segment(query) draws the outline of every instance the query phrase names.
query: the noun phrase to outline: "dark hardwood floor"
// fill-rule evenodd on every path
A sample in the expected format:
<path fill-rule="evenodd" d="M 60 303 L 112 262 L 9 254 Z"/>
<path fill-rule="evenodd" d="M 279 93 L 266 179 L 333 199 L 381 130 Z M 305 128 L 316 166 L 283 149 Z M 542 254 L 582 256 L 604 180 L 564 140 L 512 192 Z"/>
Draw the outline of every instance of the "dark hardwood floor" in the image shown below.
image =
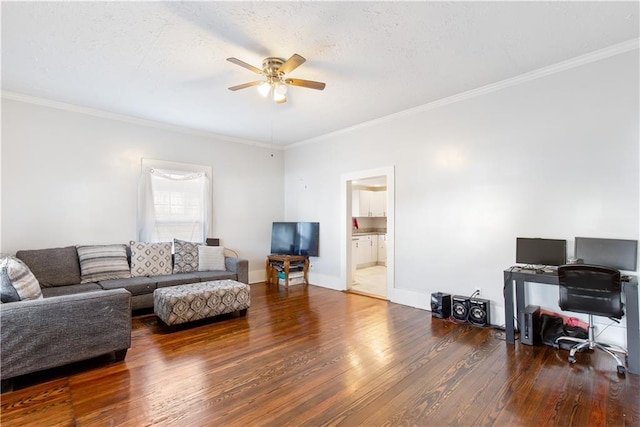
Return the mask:
<path fill-rule="evenodd" d="M 110 364 L 108 360 L 94 360 L 22 378 L 16 391 L 1 395 L 1 426 L 146 426 L 288 426 L 477 425 L 640 426 L 640 375 L 617 376 L 614 361 L 598 353 L 579 355 L 578 365 L 570 366 L 566 360 L 567 353 L 550 348 L 506 345 L 502 331 L 465 326 L 431 318 L 430 312 L 375 299 L 312 286 L 285 288 L 252 284 L 252 304 L 246 317 L 232 317 L 204 322 L 169 333 L 160 326 L 152 313 L 134 316 L 132 346 L 124 362 Z"/>

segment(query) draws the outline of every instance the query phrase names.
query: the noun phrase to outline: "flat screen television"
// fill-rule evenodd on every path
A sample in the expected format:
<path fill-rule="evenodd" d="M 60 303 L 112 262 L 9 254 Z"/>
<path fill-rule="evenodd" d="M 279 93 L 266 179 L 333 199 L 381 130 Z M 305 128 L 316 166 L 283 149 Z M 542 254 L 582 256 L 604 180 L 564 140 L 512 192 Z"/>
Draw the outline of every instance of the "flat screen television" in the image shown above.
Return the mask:
<path fill-rule="evenodd" d="M 517 238 L 516 245 L 516 263 L 534 265 L 558 266 L 566 263 L 566 240 L 535 238 Z"/>
<path fill-rule="evenodd" d="M 272 226 L 271 254 L 280 255 L 287 255 L 312 256 L 316 257 L 319 256 L 319 222 L 274 222 Z"/>
<path fill-rule="evenodd" d="M 575 237 L 575 257 L 582 260 L 582 263 L 606 266 L 620 270 L 636 271 L 637 267 L 637 252 L 638 244 L 637 240 L 608 239 L 604 238 L 595 238 Z"/>

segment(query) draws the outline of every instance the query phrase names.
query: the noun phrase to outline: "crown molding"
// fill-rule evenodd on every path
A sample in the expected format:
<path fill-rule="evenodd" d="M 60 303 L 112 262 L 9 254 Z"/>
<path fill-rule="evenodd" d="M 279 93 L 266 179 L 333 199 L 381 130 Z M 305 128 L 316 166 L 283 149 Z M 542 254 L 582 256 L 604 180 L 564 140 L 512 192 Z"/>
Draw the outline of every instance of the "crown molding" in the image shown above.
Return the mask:
<path fill-rule="evenodd" d="M 612 46 L 576 57 L 545 67 L 494 83 L 444 98 L 425 104 L 345 128 L 333 132 L 285 146 L 286 150 L 323 141 L 329 138 L 356 130 L 371 127 L 388 121 L 434 109 L 479 96 L 531 81 L 577 67 L 638 49 L 640 48 L 640 38 L 636 38 Z"/>
<path fill-rule="evenodd" d="M 415 107 L 312 138 L 284 146 L 270 144 L 179 126 L 139 118 L 96 109 L 3 90 L 1 92 L 1 98 L 17 101 L 103 118 L 150 127 L 158 129 L 215 139 L 227 142 L 236 143 L 281 151 L 320 142 L 335 136 L 370 127 L 392 120 L 441 107 L 531 81 L 547 76 L 621 54 L 640 48 L 640 38 L 636 38 L 612 46 L 513 77 Z"/>
<path fill-rule="evenodd" d="M 169 131 L 190 135 L 216 139 L 227 142 L 236 143 L 264 148 L 272 150 L 284 150 L 280 145 L 272 145 L 250 140 L 217 134 L 210 132 L 179 126 L 167 124 L 150 120 L 119 114 L 97 109 L 52 100 L 9 91 L 1 90 L 1 97 L 5 99 L 27 103 L 81 114 L 154 128 Z"/>

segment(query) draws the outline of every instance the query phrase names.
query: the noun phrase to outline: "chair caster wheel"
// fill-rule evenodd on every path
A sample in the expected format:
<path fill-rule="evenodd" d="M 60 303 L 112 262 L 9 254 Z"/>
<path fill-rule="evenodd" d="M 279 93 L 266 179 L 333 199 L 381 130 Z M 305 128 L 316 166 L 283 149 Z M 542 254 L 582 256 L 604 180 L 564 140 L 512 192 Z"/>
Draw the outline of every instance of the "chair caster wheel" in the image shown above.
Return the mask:
<path fill-rule="evenodd" d="M 571 364 L 575 364 L 576 362 L 576 358 L 574 356 L 570 356 L 569 355 L 568 360 Z"/>
<path fill-rule="evenodd" d="M 626 368 L 623 366 L 619 365 L 618 364 L 617 369 L 618 374 L 623 375 L 625 375 L 626 371 Z"/>

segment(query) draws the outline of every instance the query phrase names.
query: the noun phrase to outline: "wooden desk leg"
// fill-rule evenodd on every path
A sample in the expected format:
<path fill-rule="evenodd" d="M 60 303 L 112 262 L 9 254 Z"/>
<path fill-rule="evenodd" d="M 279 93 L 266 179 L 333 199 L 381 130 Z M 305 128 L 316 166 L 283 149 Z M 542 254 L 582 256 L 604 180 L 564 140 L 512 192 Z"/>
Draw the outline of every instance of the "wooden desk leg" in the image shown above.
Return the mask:
<path fill-rule="evenodd" d="M 270 261 L 267 257 L 266 264 L 266 268 L 265 266 L 266 274 L 266 284 L 269 285 L 272 283 L 272 274 L 273 274 Z"/>
<path fill-rule="evenodd" d="M 309 265 L 309 259 L 307 258 L 305 258 L 303 272 L 305 285 L 309 285 L 308 275 Z"/>
<path fill-rule="evenodd" d="M 288 288 L 289 282 L 289 272 L 290 264 L 289 259 L 286 259 L 284 262 L 285 280 L 285 287 Z"/>

